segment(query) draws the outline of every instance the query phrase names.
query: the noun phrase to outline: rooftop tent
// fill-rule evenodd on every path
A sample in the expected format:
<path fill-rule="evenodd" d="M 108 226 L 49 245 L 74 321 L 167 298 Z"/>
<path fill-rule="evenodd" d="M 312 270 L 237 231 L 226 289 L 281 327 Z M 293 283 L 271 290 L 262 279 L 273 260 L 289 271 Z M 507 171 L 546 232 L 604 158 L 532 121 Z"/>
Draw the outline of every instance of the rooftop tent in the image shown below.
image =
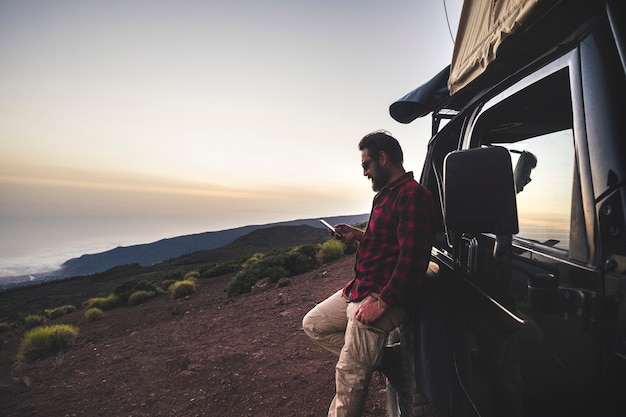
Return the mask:
<path fill-rule="evenodd" d="M 451 64 L 426 83 L 415 89 L 391 105 L 389 109 L 391 116 L 400 123 L 408 123 L 431 112 L 438 113 L 443 109 L 459 111 L 480 91 L 491 87 L 543 55 L 555 51 L 570 43 L 586 30 L 584 26 L 585 18 L 602 7 L 602 2 L 595 0 L 465 0 L 463 6 L 453 53 Z"/>
<path fill-rule="evenodd" d="M 453 95 L 482 74 L 490 63 L 495 60 L 497 50 L 507 37 L 517 31 L 540 2 L 550 4 L 545 0 L 465 0 L 460 18 L 451 65 L 447 66 L 430 80 L 407 94 L 392 104 L 389 109 L 391 117 L 401 123 L 409 123 L 438 109 Z"/>
<path fill-rule="evenodd" d="M 465 0 L 463 6 L 456 37 L 448 83 L 450 94 L 454 94 L 484 72 L 487 67 L 496 57 L 498 49 L 504 40 L 521 26 L 539 3 L 546 0 L 500 0 L 496 1 L 478 0 Z"/>

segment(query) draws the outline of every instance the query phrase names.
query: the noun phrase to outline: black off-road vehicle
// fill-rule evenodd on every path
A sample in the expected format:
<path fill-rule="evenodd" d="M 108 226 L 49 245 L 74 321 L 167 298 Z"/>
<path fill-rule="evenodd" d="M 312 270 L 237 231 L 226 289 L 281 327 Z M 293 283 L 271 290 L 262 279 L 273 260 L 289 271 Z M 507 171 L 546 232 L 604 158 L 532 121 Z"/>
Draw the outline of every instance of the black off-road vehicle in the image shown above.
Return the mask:
<path fill-rule="evenodd" d="M 431 80 L 391 105 L 390 115 L 402 124 L 430 114 L 434 124 L 421 179 L 437 199 L 436 236 L 430 271 L 412 321 L 396 336 L 403 350 L 404 384 L 396 386 L 400 401 L 391 403 L 389 414 L 402 416 L 448 414 L 463 416 L 626 416 L 626 113 L 626 14 L 623 0 L 465 1 L 452 63 Z"/>

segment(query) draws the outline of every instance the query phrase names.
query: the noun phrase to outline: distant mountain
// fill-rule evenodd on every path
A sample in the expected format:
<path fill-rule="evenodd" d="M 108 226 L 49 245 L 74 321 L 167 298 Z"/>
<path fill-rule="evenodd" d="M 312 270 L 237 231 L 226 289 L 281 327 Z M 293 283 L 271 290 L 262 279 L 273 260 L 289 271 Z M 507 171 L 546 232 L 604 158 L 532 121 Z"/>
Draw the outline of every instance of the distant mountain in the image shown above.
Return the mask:
<path fill-rule="evenodd" d="M 166 262 L 159 265 L 177 266 L 218 263 L 245 259 L 257 253 L 269 253 L 275 250 L 284 250 L 298 246 L 319 244 L 331 238 L 325 229 L 305 225 L 280 225 L 257 229 L 221 247 L 214 249 L 197 251 Z"/>
<path fill-rule="evenodd" d="M 152 243 L 120 247 L 107 251 L 95 254 L 87 254 L 69 260 L 63 263 L 61 270 L 55 271 L 55 275 L 62 277 L 86 275 L 105 271 L 116 266 L 134 264 L 148 266 L 201 251 L 211 251 L 222 247 L 248 234 L 247 240 L 240 241 L 237 245 L 240 249 L 243 244 L 260 252 L 264 250 L 264 243 L 268 242 L 267 236 L 256 240 L 254 230 L 280 226 L 296 226 L 307 225 L 317 229 L 323 229 L 317 218 L 290 221 L 260 225 L 253 225 L 219 231 L 195 234 L 163 239 Z M 341 223 L 354 224 L 365 222 L 370 214 L 340 216 L 325 218 L 332 224 Z M 294 235 L 285 232 L 282 239 L 285 244 L 285 248 L 294 246 L 293 241 Z M 211 254 L 205 253 L 198 256 L 219 258 L 218 252 Z M 272 248 L 276 248 L 276 239 L 281 240 L 277 233 L 274 233 Z M 239 252 L 244 253 L 245 249 Z M 231 248 L 229 253 L 233 253 Z"/>

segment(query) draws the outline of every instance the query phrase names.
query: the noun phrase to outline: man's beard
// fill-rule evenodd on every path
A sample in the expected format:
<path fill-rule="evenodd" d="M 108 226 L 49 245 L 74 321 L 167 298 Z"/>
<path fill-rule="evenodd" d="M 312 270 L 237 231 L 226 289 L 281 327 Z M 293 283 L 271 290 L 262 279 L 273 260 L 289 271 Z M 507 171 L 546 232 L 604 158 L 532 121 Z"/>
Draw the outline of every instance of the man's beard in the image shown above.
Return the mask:
<path fill-rule="evenodd" d="M 390 176 L 387 170 L 381 167 L 377 163 L 375 174 L 371 178 L 373 191 L 377 192 L 381 190 L 388 183 Z"/>

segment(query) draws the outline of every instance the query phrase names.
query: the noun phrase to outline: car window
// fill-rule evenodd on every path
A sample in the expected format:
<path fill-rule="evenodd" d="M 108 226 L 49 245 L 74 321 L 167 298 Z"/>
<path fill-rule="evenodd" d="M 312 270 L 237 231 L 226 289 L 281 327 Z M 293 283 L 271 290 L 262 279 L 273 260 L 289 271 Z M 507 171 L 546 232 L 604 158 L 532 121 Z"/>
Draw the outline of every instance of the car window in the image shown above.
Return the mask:
<path fill-rule="evenodd" d="M 574 144 L 572 132 L 570 129 L 528 139 L 511 144 L 503 144 L 509 151 L 511 155 L 517 199 L 519 230 L 518 237 L 540 242 L 546 245 L 567 250 L 569 246 L 569 235 L 571 219 L 571 208 L 574 167 Z"/>
<path fill-rule="evenodd" d="M 517 89 L 513 88 L 501 95 L 487 102 L 477 118 L 471 133 L 471 146 L 503 146 L 510 152 L 516 190 L 519 226 L 518 238 L 530 240 L 549 247 L 569 250 L 573 182 L 575 173 L 575 162 L 572 103 L 568 71 L 565 67 L 532 83 L 527 81 Z"/>

